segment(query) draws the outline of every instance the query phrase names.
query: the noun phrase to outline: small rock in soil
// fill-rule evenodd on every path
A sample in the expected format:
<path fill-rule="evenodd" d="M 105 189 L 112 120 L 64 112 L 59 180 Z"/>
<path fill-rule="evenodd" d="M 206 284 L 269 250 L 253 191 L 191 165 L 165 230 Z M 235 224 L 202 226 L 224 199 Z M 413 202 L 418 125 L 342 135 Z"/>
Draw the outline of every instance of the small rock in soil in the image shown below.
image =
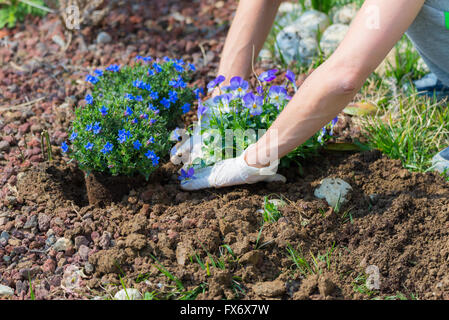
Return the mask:
<path fill-rule="evenodd" d="M 8 151 L 10 147 L 10 145 L 8 141 L 3 140 L 1 141 L 0 142 L 0 151 Z"/>
<path fill-rule="evenodd" d="M 112 41 L 112 38 L 108 33 L 104 32 L 100 32 L 97 37 L 97 43 L 106 44 Z"/>
<path fill-rule="evenodd" d="M 114 299 L 119 300 L 138 300 L 142 299 L 142 295 L 140 293 L 137 289 L 130 288 L 126 288 L 126 291 L 123 289 L 119 291 L 114 295 Z"/>
<path fill-rule="evenodd" d="M 14 289 L 11 288 L 7 286 L 3 285 L 0 284 L 0 296 L 12 296 L 14 293 Z"/>
<path fill-rule="evenodd" d="M 70 248 L 72 244 L 70 240 L 65 238 L 60 238 L 54 243 L 53 248 L 54 250 L 59 251 L 65 251 L 69 248 Z"/>
<path fill-rule="evenodd" d="M 326 200 L 329 205 L 335 208 L 339 202 L 340 206 L 345 203 L 349 200 L 349 194 L 352 188 L 348 183 L 343 180 L 339 178 L 326 178 L 321 181 L 321 185 L 315 190 L 314 195 L 318 198 Z"/>
<path fill-rule="evenodd" d="M 265 282 L 261 282 L 257 283 L 253 286 L 253 290 L 257 295 L 267 297 L 274 297 L 282 295 L 286 292 L 286 286 L 284 282 L 279 280 L 275 280 L 273 281 Z"/>

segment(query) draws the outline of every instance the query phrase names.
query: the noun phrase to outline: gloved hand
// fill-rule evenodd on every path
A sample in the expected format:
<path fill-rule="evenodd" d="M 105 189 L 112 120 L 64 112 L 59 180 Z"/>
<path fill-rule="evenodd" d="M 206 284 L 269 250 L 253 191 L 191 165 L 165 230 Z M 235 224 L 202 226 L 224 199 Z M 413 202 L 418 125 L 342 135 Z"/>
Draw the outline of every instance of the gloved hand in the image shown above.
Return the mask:
<path fill-rule="evenodd" d="M 193 176 L 181 182 L 181 188 L 190 191 L 213 187 L 218 188 L 235 185 L 246 184 L 251 184 L 264 181 L 265 182 L 286 182 L 286 178 L 280 174 L 276 174 L 279 161 L 272 163 L 269 167 L 259 168 L 252 167 L 247 164 L 244 157 L 248 148 L 238 157 L 230 159 L 223 160 L 210 167 L 203 168 L 196 171 Z"/>

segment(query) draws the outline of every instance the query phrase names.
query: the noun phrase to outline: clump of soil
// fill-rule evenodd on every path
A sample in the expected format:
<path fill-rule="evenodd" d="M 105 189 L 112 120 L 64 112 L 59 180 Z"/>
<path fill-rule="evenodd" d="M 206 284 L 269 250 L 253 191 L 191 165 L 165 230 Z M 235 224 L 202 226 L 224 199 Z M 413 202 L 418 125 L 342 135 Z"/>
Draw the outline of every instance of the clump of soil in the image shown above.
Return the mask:
<path fill-rule="evenodd" d="M 260 184 L 188 193 L 182 191 L 176 179 L 175 166 L 166 166 L 158 181 L 133 190 L 119 202 L 115 202 L 103 208 L 87 205 L 84 188 L 80 181 L 80 173 L 70 166 L 59 164 L 26 173 L 19 185 L 19 194 L 24 195 L 24 201 L 32 201 L 33 195 L 46 190 L 42 202 L 52 203 L 61 209 L 71 207 L 79 213 L 66 221 L 63 236 L 74 242 L 83 237 L 89 250 L 89 256 L 82 258 L 78 248 L 64 261 L 92 271 L 79 290 L 87 292 L 87 287 L 96 290 L 108 283 L 119 283 L 119 275 L 130 285 L 144 291 L 171 292 L 175 284 L 159 271 L 161 265 L 182 282 L 185 290 L 199 289 L 195 295 L 200 299 L 240 298 L 245 299 L 366 299 L 403 294 L 409 298 L 436 299 L 449 299 L 449 254 L 449 186 L 443 178 L 433 173 L 411 173 L 401 167 L 400 161 L 388 159 L 376 151 L 357 154 L 324 154 L 304 165 L 304 176 L 300 176 L 295 169 L 284 171 L 289 180 L 286 184 Z M 315 198 L 312 191 L 327 176 L 343 178 L 354 188 L 350 202 L 336 212 L 323 201 Z M 282 198 L 287 204 L 279 209 L 283 216 L 276 222 L 263 225 L 260 210 L 267 195 L 273 198 Z M 379 289 L 366 287 L 368 265 L 379 269 Z M 310 268 L 298 269 L 289 256 L 288 248 L 302 253 Z M 209 265 L 210 276 L 198 261 Z M 217 261 L 222 261 L 225 268 L 219 268 Z"/>

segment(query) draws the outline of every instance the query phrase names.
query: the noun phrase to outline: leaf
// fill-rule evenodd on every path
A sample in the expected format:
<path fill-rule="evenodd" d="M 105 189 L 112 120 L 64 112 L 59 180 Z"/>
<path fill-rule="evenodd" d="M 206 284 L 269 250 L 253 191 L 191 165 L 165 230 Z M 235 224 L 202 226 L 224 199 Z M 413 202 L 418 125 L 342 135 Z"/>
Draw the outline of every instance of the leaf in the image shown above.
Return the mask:
<path fill-rule="evenodd" d="M 343 111 L 344 113 L 349 115 L 356 116 L 365 116 L 372 115 L 376 114 L 376 113 L 378 109 L 374 104 L 367 102 L 357 102 L 359 103 L 349 104 Z"/>

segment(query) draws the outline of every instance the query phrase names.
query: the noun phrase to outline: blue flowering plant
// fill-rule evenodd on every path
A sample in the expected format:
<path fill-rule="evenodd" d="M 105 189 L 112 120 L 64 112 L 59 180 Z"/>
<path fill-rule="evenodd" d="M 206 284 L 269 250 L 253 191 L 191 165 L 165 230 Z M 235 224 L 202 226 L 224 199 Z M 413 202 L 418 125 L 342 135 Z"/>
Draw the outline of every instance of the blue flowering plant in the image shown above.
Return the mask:
<path fill-rule="evenodd" d="M 198 110 L 198 117 L 201 128 L 202 142 L 202 149 L 201 156 L 191 161 L 191 165 L 195 168 L 199 168 L 212 165 L 219 160 L 238 156 L 237 152 L 241 152 L 263 135 L 291 99 L 291 95 L 297 91 L 295 77 L 292 71 L 287 71 L 284 80 L 277 78 L 278 70 L 273 69 L 262 73 L 257 78 L 257 87 L 252 91 L 249 83 L 240 77 L 232 77 L 228 86 L 220 86 L 226 79 L 221 75 L 206 85 L 209 91 L 218 90 L 220 94 L 203 103 L 199 103 Z M 281 160 L 281 166 L 289 166 L 292 161 L 300 165 L 299 158 L 305 158 L 316 153 L 319 148 L 332 136 L 333 128 L 339 118 L 335 118 L 332 122 L 317 133 L 302 145 L 297 148 Z M 229 132 L 233 133 L 230 141 Z M 271 83 L 277 79 L 276 84 Z M 219 152 L 217 158 L 217 148 Z"/>
<path fill-rule="evenodd" d="M 183 61 L 166 58 L 159 60 L 138 56 L 133 66 L 111 65 L 103 70 L 98 69 L 86 76 L 86 81 L 91 84 L 91 92 L 85 96 L 85 105 L 76 109 L 76 116 L 69 134 L 69 140 L 62 143 L 61 150 L 77 161 L 81 169 L 87 172 L 99 172 L 115 175 L 133 176 L 140 173 L 147 179 L 168 154 L 171 146 L 169 139 L 170 130 L 175 128 L 183 113 L 187 113 L 198 92 L 187 85 L 196 67 Z"/>

